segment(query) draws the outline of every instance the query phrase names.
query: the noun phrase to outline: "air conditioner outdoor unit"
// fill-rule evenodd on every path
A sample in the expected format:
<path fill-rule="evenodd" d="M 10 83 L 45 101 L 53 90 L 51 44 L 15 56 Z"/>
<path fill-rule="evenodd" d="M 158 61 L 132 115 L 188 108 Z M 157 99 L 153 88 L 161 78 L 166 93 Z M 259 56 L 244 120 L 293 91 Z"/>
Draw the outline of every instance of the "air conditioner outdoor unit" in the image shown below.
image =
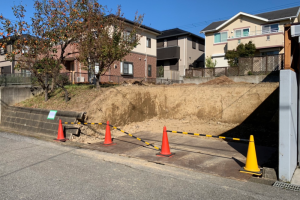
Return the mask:
<path fill-rule="evenodd" d="M 291 28 L 291 35 L 292 37 L 296 37 L 300 36 L 300 25 L 292 25 Z"/>
<path fill-rule="evenodd" d="M 84 77 L 77 77 L 77 82 L 84 82 Z"/>

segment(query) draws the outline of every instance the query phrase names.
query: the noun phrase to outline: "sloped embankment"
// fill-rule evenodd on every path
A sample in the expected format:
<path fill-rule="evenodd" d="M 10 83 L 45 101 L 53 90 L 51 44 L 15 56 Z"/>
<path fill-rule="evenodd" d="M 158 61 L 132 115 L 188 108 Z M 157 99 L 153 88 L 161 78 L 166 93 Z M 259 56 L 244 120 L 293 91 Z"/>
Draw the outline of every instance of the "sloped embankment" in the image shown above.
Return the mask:
<path fill-rule="evenodd" d="M 269 103 L 264 108 L 260 108 L 261 112 L 255 116 L 255 121 L 264 120 L 267 114 L 269 120 L 276 114 L 278 105 L 278 97 L 277 93 L 278 83 L 245 84 L 212 85 L 207 84 L 203 85 L 184 85 L 162 86 L 123 86 L 110 88 L 106 90 L 88 104 L 85 108 L 89 117 L 89 121 L 101 122 L 109 119 L 112 124 L 120 126 L 134 122 L 141 122 L 155 117 L 159 119 L 183 119 L 191 116 L 195 116 L 200 120 L 206 120 L 230 123 L 241 123 L 253 113 L 267 99 Z"/>

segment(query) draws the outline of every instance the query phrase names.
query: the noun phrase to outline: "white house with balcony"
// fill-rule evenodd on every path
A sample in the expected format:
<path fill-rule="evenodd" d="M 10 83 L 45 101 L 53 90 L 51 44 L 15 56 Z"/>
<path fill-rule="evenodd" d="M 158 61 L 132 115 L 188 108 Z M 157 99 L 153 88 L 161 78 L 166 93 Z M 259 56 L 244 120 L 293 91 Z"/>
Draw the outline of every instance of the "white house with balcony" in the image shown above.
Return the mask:
<path fill-rule="evenodd" d="M 217 61 L 217 67 L 225 67 L 229 65 L 225 57 L 226 50 L 234 50 L 241 43 L 247 43 L 252 40 L 256 47 L 256 56 L 272 55 L 284 53 L 284 25 L 287 24 L 300 22 L 299 11 L 300 11 L 300 7 L 294 7 L 285 9 L 253 15 L 246 13 L 240 12 L 227 20 L 214 22 L 209 25 L 200 32 L 205 34 L 205 49 L 206 57 L 208 56 Z"/>

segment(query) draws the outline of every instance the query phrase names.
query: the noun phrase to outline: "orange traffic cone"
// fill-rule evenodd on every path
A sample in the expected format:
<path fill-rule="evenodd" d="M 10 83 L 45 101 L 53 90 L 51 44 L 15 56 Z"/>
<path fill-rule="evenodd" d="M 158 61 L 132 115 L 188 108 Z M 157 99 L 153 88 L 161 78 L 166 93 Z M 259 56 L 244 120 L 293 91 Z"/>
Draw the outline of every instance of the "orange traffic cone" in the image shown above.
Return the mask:
<path fill-rule="evenodd" d="M 250 135 L 248 150 L 247 154 L 246 163 L 245 167 L 241 168 L 240 171 L 240 172 L 245 173 L 261 176 L 259 175 L 262 175 L 262 171 L 258 166 L 256 152 L 255 148 L 254 139 L 253 135 Z"/>
<path fill-rule="evenodd" d="M 54 140 L 58 141 L 65 142 L 66 140 L 64 136 L 63 128 L 61 119 L 60 118 L 59 123 L 58 132 L 57 139 Z"/>
<path fill-rule="evenodd" d="M 161 148 L 161 152 L 155 155 L 158 155 L 156 156 L 166 157 L 170 157 L 175 154 L 173 153 L 171 153 L 170 150 L 168 139 L 166 128 L 166 126 L 164 126 L 163 131 L 162 144 Z"/>
<path fill-rule="evenodd" d="M 107 145 L 105 146 L 110 145 L 115 145 L 115 143 L 113 143 L 111 136 L 110 126 L 109 125 L 109 121 L 107 121 L 106 130 L 105 139 L 103 145 Z"/>

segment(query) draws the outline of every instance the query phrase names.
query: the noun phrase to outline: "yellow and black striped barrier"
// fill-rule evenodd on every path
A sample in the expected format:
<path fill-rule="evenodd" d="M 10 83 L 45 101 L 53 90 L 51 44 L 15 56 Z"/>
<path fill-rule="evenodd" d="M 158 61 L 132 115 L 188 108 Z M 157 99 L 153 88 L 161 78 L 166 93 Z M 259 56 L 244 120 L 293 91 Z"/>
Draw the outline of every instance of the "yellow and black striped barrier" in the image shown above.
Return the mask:
<path fill-rule="evenodd" d="M 210 137 L 224 139 L 239 141 L 249 142 L 249 139 L 231 138 L 233 137 L 218 136 L 210 135 L 195 133 L 183 132 L 179 131 L 175 131 L 167 130 L 167 132 L 182 134 L 184 134 L 198 136 Z"/>
<path fill-rule="evenodd" d="M 64 124 L 78 125 L 106 125 L 106 123 L 85 123 L 77 122 L 79 123 L 71 122 L 64 122 Z"/>
<path fill-rule="evenodd" d="M 160 150 L 160 148 L 153 145 L 147 142 L 142 139 L 135 136 L 121 129 L 109 124 L 109 126 L 113 128 L 114 129 L 118 130 L 128 135 L 129 136 L 134 138 L 148 145 L 153 147 L 154 148 L 158 150 Z M 107 125 L 107 123 L 83 123 L 77 122 L 79 123 L 71 122 L 64 122 L 64 124 L 79 125 Z"/>

